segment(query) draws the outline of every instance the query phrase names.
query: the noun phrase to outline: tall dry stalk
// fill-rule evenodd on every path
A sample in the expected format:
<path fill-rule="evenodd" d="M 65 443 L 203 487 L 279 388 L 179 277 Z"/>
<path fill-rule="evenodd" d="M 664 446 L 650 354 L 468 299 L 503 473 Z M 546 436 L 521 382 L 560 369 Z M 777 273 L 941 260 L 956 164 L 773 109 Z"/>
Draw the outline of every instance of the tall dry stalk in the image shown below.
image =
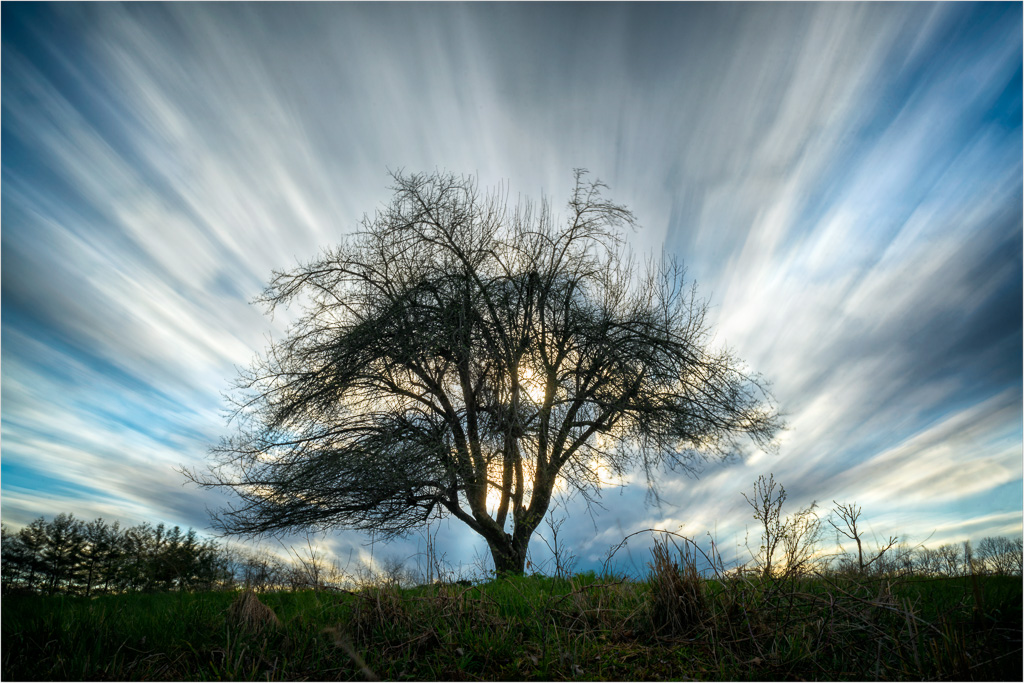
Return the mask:
<path fill-rule="evenodd" d="M 696 553 L 686 541 L 680 547 L 673 539 L 656 539 L 651 551 L 649 584 L 651 590 L 650 617 L 656 633 L 666 635 L 686 635 L 702 625 L 710 613 L 703 580 L 696 568 Z"/>

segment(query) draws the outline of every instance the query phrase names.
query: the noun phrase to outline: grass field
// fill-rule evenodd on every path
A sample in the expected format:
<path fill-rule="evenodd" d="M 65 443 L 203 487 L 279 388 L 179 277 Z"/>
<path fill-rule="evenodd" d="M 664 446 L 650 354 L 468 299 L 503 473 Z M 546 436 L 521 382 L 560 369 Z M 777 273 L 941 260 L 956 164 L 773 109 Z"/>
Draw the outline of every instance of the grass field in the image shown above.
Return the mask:
<path fill-rule="evenodd" d="M 664 679 L 759 680 L 1021 680 L 1021 579 L 1012 576 L 898 580 L 821 577 L 786 581 L 743 578 L 713 581 L 668 565 L 641 582 L 584 575 L 568 581 L 539 576 L 499 578 L 479 586 L 437 585 L 408 589 L 378 585 L 353 592 L 271 592 L 257 596 L 277 616 L 245 623 L 231 606 L 240 593 L 128 594 L 94 597 L 5 596 L 2 611 L 3 680 L 554 680 L 643 680 Z"/>

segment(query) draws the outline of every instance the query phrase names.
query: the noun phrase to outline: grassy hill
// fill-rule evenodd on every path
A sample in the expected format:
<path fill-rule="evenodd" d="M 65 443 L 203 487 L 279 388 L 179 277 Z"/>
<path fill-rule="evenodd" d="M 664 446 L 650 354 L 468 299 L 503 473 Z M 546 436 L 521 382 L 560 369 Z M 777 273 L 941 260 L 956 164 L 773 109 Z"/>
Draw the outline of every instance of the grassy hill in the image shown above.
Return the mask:
<path fill-rule="evenodd" d="M 1021 680 L 1022 595 L 1020 578 L 998 576 L 902 579 L 825 576 L 787 580 L 743 577 L 707 581 L 683 565 L 663 561 L 644 582 L 587 574 L 564 581 L 542 576 L 500 577 L 482 585 L 373 586 L 350 592 L 269 592 L 243 603 L 238 592 L 137 594 L 79 597 L 7 596 L 2 608 L 2 673 L 5 680 L 407 680 L 642 680 L 667 679 L 750 680 L 901 680 L 906 679 Z"/>

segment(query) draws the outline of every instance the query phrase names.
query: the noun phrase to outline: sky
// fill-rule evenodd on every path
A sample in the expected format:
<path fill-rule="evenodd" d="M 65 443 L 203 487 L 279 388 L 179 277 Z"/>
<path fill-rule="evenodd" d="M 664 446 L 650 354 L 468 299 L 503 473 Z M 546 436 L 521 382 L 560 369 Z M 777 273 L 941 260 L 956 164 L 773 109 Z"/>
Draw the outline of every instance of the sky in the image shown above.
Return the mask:
<path fill-rule="evenodd" d="M 288 314 L 271 319 L 252 303 L 275 269 L 287 269 L 335 243 L 390 198 L 388 170 L 447 171 L 475 176 L 483 188 L 505 183 L 512 198 L 546 199 L 563 212 L 577 166 L 608 184 L 608 197 L 631 208 L 642 226 L 628 238 L 634 252 L 677 255 L 709 303 L 715 346 L 727 346 L 767 379 L 787 424 L 776 451 L 661 476 L 662 506 L 646 505 L 642 476 L 610 490 L 589 513 L 580 499 L 559 500 L 560 534 L 583 568 L 599 568 L 611 548 L 635 530 L 661 528 L 717 543 L 725 559 L 748 560 L 757 524 L 742 495 L 769 472 L 787 488 L 786 513 L 816 502 L 826 511 L 837 501 L 860 504 L 870 541 L 892 535 L 929 546 L 1022 532 L 1022 11 L 1020 3 L 525 3 L 181 3 L 2 3 L 2 286 L 0 512 L 14 529 L 41 515 L 174 524 L 212 534 L 208 513 L 229 498 L 186 484 L 177 467 L 204 467 L 209 447 L 229 433 L 224 396 L 237 372 L 286 329 Z M 341 531 L 314 540 L 335 557 L 422 559 L 422 534 L 384 544 L 363 535 Z M 439 551 L 455 567 L 487 555 L 481 540 L 455 522 L 434 525 Z M 530 546 L 536 567 L 548 558 L 542 539 Z M 642 537 L 624 552 L 642 566 Z"/>

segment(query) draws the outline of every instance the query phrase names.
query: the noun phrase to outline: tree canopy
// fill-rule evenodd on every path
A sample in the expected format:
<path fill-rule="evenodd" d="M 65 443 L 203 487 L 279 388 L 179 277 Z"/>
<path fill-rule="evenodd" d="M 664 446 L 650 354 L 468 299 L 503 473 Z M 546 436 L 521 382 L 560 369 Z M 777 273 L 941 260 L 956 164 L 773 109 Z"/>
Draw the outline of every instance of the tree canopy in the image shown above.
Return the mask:
<path fill-rule="evenodd" d="M 188 475 L 200 485 L 232 489 L 241 502 L 217 513 L 216 522 L 227 533 L 254 535 L 341 527 L 399 536 L 445 514 L 455 517 L 486 539 L 497 570 L 523 571 L 529 541 L 560 486 L 591 498 L 600 492 L 603 477 L 641 469 L 656 496 L 656 473 L 664 467 L 693 471 L 702 460 L 742 452 L 744 436 L 765 448 L 781 425 L 764 383 L 726 350 L 712 350 L 704 303 L 674 260 L 648 258 L 641 266 L 625 246 L 625 231 L 636 226 L 631 211 L 604 198 L 604 186 L 577 170 L 566 217 L 558 218 L 547 203 L 510 202 L 502 190 L 480 193 L 474 179 L 447 174 L 394 174 L 394 198 L 338 246 L 287 272 L 276 272 L 260 299 L 271 314 L 278 305 L 298 305 L 301 312 L 284 339 L 273 343 L 238 380 L 233 435 L 213 450 L 210 470 Z"/>

